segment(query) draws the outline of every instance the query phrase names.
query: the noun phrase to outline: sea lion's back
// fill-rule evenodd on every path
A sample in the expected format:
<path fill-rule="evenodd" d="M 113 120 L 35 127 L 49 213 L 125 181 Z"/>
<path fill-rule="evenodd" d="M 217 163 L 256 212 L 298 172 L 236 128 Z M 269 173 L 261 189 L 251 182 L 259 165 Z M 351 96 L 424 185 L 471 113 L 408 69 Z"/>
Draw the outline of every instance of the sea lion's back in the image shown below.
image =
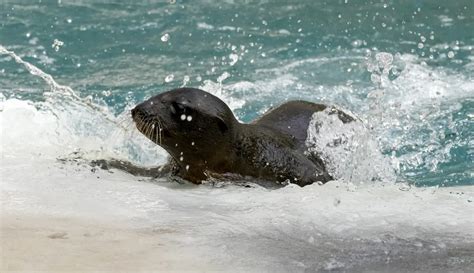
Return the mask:
<path fill-rule="evenodd" d="M 293 137 L 300 144 L 304 142 L 307 136 L 307 131 L 312 115 L 316 112 L 323 111 L 326 107 L 326 105 L 313 103 L 305 101 L 289 101 L 275 108 L 269 110 L 261 117 L 253 122 L 254 124 L 272 128 L 285 133 Z"/>
<path fill-rule="evenodd" d="M 289 135 L 296 140 L 299 147 L 303 147 L 307 137 L 307 132 L 309 124 L 314 113 L 317 112 L 323 111 L 329 106 L 322 104 L 314 103 L 306 101 L 296 100 L 298 101 L 290 101 L 268 111 L 261 117 L 253 122 L 253 124 L 259 125 L 275 129 Z M 338 115 L 341 120 L 345 123 L 355 120 L 354 118 L 337 109 L 332 107 L 333 112 Z"/>

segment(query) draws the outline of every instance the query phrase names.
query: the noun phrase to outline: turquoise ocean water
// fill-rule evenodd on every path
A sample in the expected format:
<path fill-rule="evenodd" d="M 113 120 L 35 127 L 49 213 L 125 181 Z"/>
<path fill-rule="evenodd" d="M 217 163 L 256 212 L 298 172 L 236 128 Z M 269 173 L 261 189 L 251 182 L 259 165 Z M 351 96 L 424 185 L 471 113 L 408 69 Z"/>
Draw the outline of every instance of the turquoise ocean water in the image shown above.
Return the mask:
<path fill-rule="evenodd" d="M 0 44 L 5 49 L 0 57 L 0 97 L 5 104 L 16 99 L 27 102 L 37 108 L 48 107 L 60 112 L 67 112 L 70 107 L 63 97 L 51 96 L 51 86 L 8 55 L 6 49 L 51 76 L 58 84 L 69 87 L 83 100 L 100 107 L 96 114 L 106 111 L 109 116 L 125 116 L 133 105 L 155 94 L 182 86 L 200 87 L 217 94 L 227 102 L 241 121 L 249 122 L 270 107 L 290 99 L 302 99 L 339 105 L 362 118 L 399 179 L 421 186 L 443 186 L 474 185 L 474 4 L 471 0 L 448 1 L 355 1 L 351 0 L 329 1 L 211 1 L 207 0 L 147 1 L 60 1 L 0 1 Z M 71 119 L 63 121 L 76 129 L 69 133 L 78 138 L 101 136 L 102 121 Z M 131 149 L 130 156 L 140 163 L 142 159 Z M 3 135 L 14 134 L 4 130 Z"/>

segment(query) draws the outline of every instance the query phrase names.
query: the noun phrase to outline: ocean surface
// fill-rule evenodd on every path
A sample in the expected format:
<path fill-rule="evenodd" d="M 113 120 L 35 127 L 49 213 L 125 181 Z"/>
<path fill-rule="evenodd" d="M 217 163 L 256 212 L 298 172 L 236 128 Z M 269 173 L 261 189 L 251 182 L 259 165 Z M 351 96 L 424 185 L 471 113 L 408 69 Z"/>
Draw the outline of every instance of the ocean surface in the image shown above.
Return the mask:
<path fill-rule="evenodd" d="M 162 269 L 179 271 L 187 269 L 268 272 L 358 271 L 393 272 L 400 270 L 435 272 L 463 272 L 474 265 L 474 195 L 474 2 L 470 0 L 444 1 L 312 1 L 233 1 L 188 0 L 152 1 L 0 1 L 0 101 L 2 214 L 6 216 L 38 216 L 87 222 L 115 224 L 131 233 L 138 231 L 161 238 L 170 256 L 187 254 L 189 263 L 169 258 Z M 337 179 L 325 186 L 313 185 L 302 188 L 291 186 L 278 190 L 244 187 L 214 182 L 199 186 L 177 184 L 171 181 L 136 177 L 117 171 L 110 172 L 90 167 L 87 162 L 94 159 L 117 158 L 144 166 L 155 166 L 166 162 L 166 152 L 142 136 L 135 128 L 129 112 L 134 105 L 156 94 L 183 86 L 201 88 L 218 96 L 228 104 L 240 121 L 250 122 L 270 108 L 291 99 L 299 99 L 335 105 L 357 116 L 361 123 L 348 128 L 327 119 L 319 136 L 309 127 L 307 135 L 330 141 L 344 136 L 348 143 L 340 148 L 312 147 L 318 152 L 323 152 Z M 23 263 L 25 250 L 11 245 L 6 269 L 30 269 Z M 48 263 L 41 260 L 28 262 L 46 270 L 84 269 L 79 262 L 58 264 L 59 258 Z M 148 256 L 138 269 L 151 270 L 161 268 Z M 14 229 L 6 219 L 2 227 L 4 233 Z M 133 245 L 135 241 L 127 236 L 121 243 Z M 150 245 L 143 253 L 153 253 L 155 245 Z M 58 226 L 71 228 L 67 221 Z M 76 248 L 68 253 L 82 253 Z"/>

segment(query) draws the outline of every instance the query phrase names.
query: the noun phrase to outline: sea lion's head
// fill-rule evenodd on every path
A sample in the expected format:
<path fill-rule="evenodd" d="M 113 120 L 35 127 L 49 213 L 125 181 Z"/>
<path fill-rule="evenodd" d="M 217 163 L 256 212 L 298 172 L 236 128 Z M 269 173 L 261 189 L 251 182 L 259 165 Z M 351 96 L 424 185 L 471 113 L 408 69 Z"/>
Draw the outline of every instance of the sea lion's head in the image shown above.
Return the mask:
<path fill-rule="evenodd" d="M 200 153 L 205 153 L 214 149 L 218 149 L 224 145 L 228 145 L 231 141 L 233 127 L 238 123 L 229 107 L 221 100 L 215 96 L 202 90 L 191 88 L 179 88 L 155 96 L 139 104 L 131 111 L 132 117 L 136 124 L 138 130 L 151 140 L 166 149 L 174 159 L 179 159 L 185 153 L 195 152 Z"/>

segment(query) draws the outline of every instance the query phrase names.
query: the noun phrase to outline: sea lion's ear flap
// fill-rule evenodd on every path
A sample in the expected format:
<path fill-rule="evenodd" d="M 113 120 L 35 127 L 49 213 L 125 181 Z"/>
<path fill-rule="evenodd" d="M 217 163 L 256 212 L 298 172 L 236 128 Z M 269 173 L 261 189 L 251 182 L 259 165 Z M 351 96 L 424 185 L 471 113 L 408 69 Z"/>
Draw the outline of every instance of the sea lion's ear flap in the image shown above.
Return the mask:
<path fill-rule="evenodd" d="M 228 126 L 227 125 L 223 119 L 219 117 L 217 117 L 217 121 L 218 125 L 219 128 L 222 133 L 226 132 L 228 130 Z"/>

